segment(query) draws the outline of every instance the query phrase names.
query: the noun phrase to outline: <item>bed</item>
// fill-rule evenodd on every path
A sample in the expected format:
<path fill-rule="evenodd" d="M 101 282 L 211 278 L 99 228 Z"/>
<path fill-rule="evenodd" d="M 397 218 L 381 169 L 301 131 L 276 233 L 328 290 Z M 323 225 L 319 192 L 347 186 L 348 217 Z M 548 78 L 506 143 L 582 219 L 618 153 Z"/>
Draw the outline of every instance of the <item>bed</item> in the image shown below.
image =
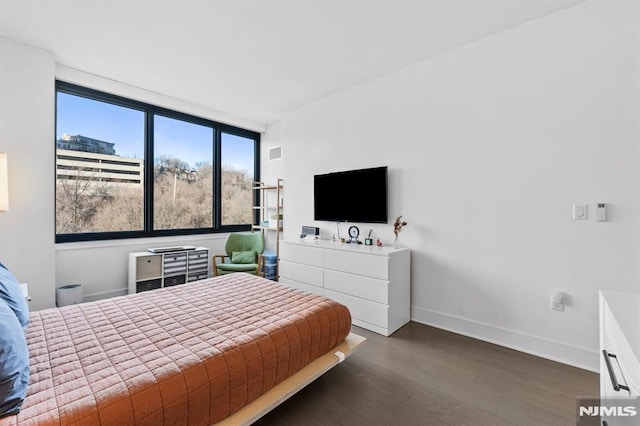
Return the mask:
<path fill-rule="evenodd" d="M 32 312 L 26 334 L 30 365 L 30 375 L 27 396 L 19 414 L 0 418 L 0 425 L 40 425 L 81 424 L 104 425 L 146 424 L 151 425 L 174 424 L 206 425 L 224 421 L 230 424 L 249 424 L 343 359 L 362 344 L 363 338 L 350 333 L 351 317 L 346 307 L 326 298 L 291 289 L 253 275 L 237 273 L 178 286 L 55 309 Z"/>

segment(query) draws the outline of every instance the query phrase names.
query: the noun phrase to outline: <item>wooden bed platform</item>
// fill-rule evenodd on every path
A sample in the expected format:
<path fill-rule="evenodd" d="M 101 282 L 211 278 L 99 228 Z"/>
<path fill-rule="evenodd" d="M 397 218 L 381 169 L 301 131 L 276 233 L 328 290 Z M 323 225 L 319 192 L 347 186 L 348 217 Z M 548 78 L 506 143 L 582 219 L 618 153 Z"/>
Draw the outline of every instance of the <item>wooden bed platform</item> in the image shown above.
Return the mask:
<path fill-rule="evenodd" d="M 286 379 L 238 411 L 216 424 L 222 426 L 250 425 L 284 402 L 289 398 L 335 366 L 357 350 L 366 342 L 365 338 L 354 333 L 350 333 L 343 341 L 324 355 L 316 359 L 301 370 Z"/>

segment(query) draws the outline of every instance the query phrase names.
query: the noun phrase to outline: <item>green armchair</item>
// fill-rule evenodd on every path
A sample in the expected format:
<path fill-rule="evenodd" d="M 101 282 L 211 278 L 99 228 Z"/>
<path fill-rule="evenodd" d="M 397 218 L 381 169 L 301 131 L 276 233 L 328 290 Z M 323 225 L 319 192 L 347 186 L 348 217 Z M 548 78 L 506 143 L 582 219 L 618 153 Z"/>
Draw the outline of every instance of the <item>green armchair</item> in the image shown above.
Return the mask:
<path fill-rule="evenodd" d="M 261 232 L 255 232 L 253 233 L 231 233 L 227 238 L 225 245 L 225 250 L 226 254 L 212 256 L 213 272 L 214 276 L 223 275 L 238 272 L 245 272 L 257 275 L 261 275 L 262 265 L 262 257 L 265 245 L 264 236 Z"/>

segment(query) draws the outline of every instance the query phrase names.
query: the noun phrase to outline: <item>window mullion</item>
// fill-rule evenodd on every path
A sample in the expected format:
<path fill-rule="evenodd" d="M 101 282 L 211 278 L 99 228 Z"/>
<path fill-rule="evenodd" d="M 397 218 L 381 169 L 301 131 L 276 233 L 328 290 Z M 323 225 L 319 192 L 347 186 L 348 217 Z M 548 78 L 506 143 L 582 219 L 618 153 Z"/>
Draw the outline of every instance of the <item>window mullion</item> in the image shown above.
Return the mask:
<path fill-rule="evenodd" d="M 217 230 L 221 230 L 222 224 L 222 184 L 221 147 L 221 132 L 219 127 L 215 127 L 213 135 L 214 139 L 213 144 L 213 171 L 214 175 L 213 184 L 213 201 L 214 205 L 212 209 L 213 216 L 213 227 Z"/>
<path fill-rule="evenodd" d="M 152 111 L 146 109 L 145 138 L 145 166 L 144 171 L 145 175 L 144 200 L 144 229 L 146 233 L 153 234 L 154 200 L 154 119 L 154 115 Z"/>

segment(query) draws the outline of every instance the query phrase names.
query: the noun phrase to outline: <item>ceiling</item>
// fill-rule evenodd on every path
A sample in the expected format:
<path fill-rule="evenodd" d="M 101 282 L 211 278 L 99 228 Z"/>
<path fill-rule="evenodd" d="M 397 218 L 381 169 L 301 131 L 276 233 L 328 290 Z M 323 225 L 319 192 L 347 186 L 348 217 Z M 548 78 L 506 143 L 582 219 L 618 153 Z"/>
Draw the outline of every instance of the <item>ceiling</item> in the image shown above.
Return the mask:
<path fill-rule="evenodd" d="M 281 119 L 284 114 L 308 103 L 383 75 L 403 68 L 467 43 L 572 5 L 582 0 L 254 0 L 0 0 L 0 35 L 54 52 L 56 63 L 176 98 L 260 124 L 267 124 Z"/>

